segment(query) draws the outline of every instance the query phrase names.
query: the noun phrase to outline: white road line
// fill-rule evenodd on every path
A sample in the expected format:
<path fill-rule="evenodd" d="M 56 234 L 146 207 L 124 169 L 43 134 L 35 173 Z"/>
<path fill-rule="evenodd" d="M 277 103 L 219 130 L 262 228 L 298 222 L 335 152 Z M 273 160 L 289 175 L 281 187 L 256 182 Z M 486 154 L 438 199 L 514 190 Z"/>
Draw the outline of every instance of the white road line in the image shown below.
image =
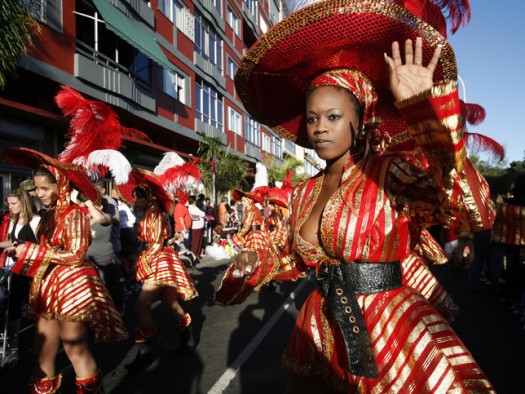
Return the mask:
<path fill-rule="evenodd" d="M 257 334 L 235 360 L 226 370 L 209 391 L 208 394 L 218 394 L 223 393 L 233 379 L 240 368 L 249 358 L 279 319 L 284 312 L 288 309 L 297 294 L 299 294 L 309 281 L 305 278 L 301 282 L 283 303 Z"/>

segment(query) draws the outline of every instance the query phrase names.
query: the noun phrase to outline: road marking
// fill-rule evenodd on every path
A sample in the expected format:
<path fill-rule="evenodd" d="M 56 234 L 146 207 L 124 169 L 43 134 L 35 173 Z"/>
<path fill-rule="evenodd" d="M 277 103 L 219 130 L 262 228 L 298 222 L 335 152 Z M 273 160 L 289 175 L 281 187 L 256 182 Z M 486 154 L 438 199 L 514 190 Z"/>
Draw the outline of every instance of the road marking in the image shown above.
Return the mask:
<path fill-rule="evenodd" d="M 309 280 L 305 278 L 301 282 L 283 303 L 257 334 L 235 360 L 226 370 L 209 391 L 208 394 L 218 394 L 223 393 L 235 376 L 241 367 L 250 357 L 282 315 L 289 307 L 297 295 L 299 294 L 309 281 Z"/>

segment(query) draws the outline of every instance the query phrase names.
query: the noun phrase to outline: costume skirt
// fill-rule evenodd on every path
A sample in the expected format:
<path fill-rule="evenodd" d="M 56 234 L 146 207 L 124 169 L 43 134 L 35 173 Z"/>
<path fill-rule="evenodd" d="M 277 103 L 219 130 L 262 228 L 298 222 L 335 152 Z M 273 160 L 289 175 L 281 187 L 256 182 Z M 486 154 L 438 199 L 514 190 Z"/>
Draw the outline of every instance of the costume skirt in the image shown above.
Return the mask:
<path fill-rule="evenodd" d="M 102 281 L 94 264 L 86 259 L 81 266 L 57 265 L 51 264 L 41 280 L 33 279 L 29 295 L 27 315 L 30 318 L 56 319 L 62 321 L 84 322 L 88 323 L 95 342 L 106 342 L 122 340 L 128 338 L 128 333 L 112 299 Z"/>
<path fill-rule="evenodd" d="M 367 295 L 358 295 L 357 299 L 366 321 L 379 373 L 378 379 L 356 377 L 349 372 L 344 340 L 337 324 L 328 309 L 329 303 L 318 289 L 313 291 L 301 309 L 288 345 L 282 357 L 283 364 L 296 374 L 303 376 L 321 375 L 330 386 L 339 391 L 351 393 L 394 393 L 495 392 L 491 385 L 469 352 L 446 321 L 421 294 L 408 287 L 404 286 L 399 289 L 387 292 Z"/>
<path fill-rule="evenodd" d="M 246 243 L 241 251 L 252 251 L 257 253 L 259 257 L 259 265 L 256 265 L 254 275 L 248 280 L 241 278 L 234 278 L 233 273 L 236 269 L 233 262 L 226 272 L 215 294 L 215 302 L 222 305 L 232 305 L 241 303 L 254 291 L 256 291 L 266 284 L 270 282 L 279 271 L 280 267 L 280 263 L 274 247 L 269 242 L 267 235 L 262 231 L 257 230 L 248 233 Z"/>
<path fill-rule="evenodd" d="M 173 287 L 177 292 L 179 297 L 186 301 L 195 298 L 198 294 L 194 285 L 193 281 L 187 271 L 174 249 L 170 247 L 164 247 L 155 259 L 147 262 L 152 273 L 148 272 L 142 259 L 138 259 L 136 270 L 136 279 L 146 284 L 158 286 L 164 286 Z"/>

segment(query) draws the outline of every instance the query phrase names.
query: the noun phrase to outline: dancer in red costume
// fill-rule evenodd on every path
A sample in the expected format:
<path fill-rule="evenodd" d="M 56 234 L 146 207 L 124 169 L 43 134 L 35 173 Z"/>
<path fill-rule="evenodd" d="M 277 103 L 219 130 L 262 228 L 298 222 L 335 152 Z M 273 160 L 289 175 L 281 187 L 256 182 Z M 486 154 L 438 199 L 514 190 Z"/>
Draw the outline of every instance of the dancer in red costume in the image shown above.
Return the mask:
<path fill-rule="evenodd" d="M 95 342 L 115 341 L 127 338 L 127 332 L 120 316 L 98 273 L 96 266 L 84 258 L 91 239 L 89 220 L 80 207 L 70 201 L 71 188 L 75 187 L 96 202 L 99 196 L 86 175 L 75 164 L 63 164 L 38 152 L 22 148 L 10 148 L 1 152 L 1 158 L 15 164 L 22 164 L 31 168 L 37 168 L 34 178 L 37 195 L 48 208 L 42 219 L 37 234 L 40 243 L 27 242 L 16 246 L 16 263 L 12 272 L 32 277 L 27 316 L 37 320 L 33 350 L 35 359 L 28 393 L 54 393 L 61 385 L 61 375 L 57 375 L 54 364 L 61 342 L 76 372 L 77 393 L 98 392 L 102 383 L 102 376 L 89 350 L 88 341 L 90 332 Z"/>
<path fill-rule="evenodd" d="M 153 359 L 151 341 L 156 331 L 150 306 L 159 299 L 170 313 L 176 332 L 180 334 L 181 344 L 177 351 L 181 353 L 192 353 L 197 345 L 192 330 L 190 314 L 184 312 L 178 300 L 189 301 L 198 295 L 192 280 L 174 249 L 165 243 L 169 238 L 169 227 L 163 211 L 172 216 L 174 207 L 173 199 L 168 190 L 178 197 L 180 204 L 187 200 L 189 190 L 185 190 L 186 187 L 197 186 L 201 176 L 194 164 L 184 162 L 173 152 L 169 152 L 153 172 L 141 169 L 133 169 L 127 184 L 118 187 L 118 192 L 124 200 L 134 205 L 136 210 L 144 212 L 144 216 L 137 228 L 136 233 L 143 246 L 143 250 L 139 257 L 135 268 L 137 280 L 144 283 L 135 305 L 137 316 L 137 326 L 135 334 L 135 341 L 138 346 L 137 357 L 126 367 L 131 371 L 137 371 L 148 365 Z"/>
<path fill-rule="evenodd" d="M 0 157 L 9 162 L 37 170 L 34 177 L 37 195 L 49 208 L 43 216 L 37 234 L 40 243 L 28 243 L 16 245 L 16 256 L 18 260 L 14 267 L 13 272 L 33 277 L 29 296 L 28 317 L 37 319 L 34 346 L 34 363 L 28 393 L 55 393 L 61 385 L 61 375 L 56 373 L 54 362 L 61 342 L 75 370 L 77 393 L 97 393 L 102 387 L 102 374 L 89 350 L 88 341 L 90 332 L 95 342 L 124 340 L 128 335 L 122 320 L 93 263 L 85 259 L 86 252 L 91 242 L 91 232 L 89 220 L 80 207 L 71 202 L 72 187 L 83 193 L 92 201 L 98 201 L 100 196 L 91 183 L 86 173 L 96 177 L 104 174 L 109 169 L 118 176 L 117 182 L 125 182 L 131 168 L 129 163 L 117 149 L 121 147 L 122 135 L 127 134 L 143 139 L 145 134 L 121 126 L 117 117 L 110 107 L 101 102 L 87 100 L 74 89 L 64 86 L 54 99 L 65 115 L 70 117 L 70 140 L 57 160 L 35 151 L 23 148 L 6 149 L 0 153 Z"/>
<path fill-rule="evenodd" d="M 269 283 L 279 271 L 280 267 L 278 255 L 266 232 L 264 219 L 256 203 L 263 204 L 265 195 L 269 189 L 266 185 L 255 188 L 252 192 L 245 192 L 235 188 L 232 195 L 234 199 L 243 203 L 243 221 L 241 229 L 231 238 L 231 243 L 244 252 L 253 254 L 256 258 L 252 260 L 252 264 L 247 269 L 251 272 L 249 280 L 242 277 L 233 263 L 227 270 L 222 281 L 215 294 L 215 302 L 224 306 L 242 303 L 253 291 L 257 291 L 263 286 Z"/>
<path fill-rule="evenodd" d="M 295 187 L 290 204 L 289 229 L 289 249 L 298 266 L 315 267 L 319 287 L 311 293 L 301 310 L 282 360 L 292 373 L 286 392 L 354 392 L 386 393 L 412 392 L 423 393 L 494 391 L 490 383 L 447 322 L 421 293 L 405 284 L 400 261 L 409 257 L 413 238 L 418 240 L 420 229 L 432 224 L 446 224 L 466 218 L 473 232 L 491 227 L 494 217 L 486 184 L 470 165 L 464 144 L 461 107 L 457 91 L 457 72 L 453 50 L 445 39 L 446 25 L 439 8 L 431 2 L 405 1 L 345 1 L 334 0 L 316 3 L 292 14 L 262 37 L 243 58 L 235 78 L 236 88 L 247 110 L 254 119 L 269 125 L 283 137 L 313 149 L 326 163 L 325 171 Z M 251 253 L 240 253 L 233 263 L 246 279 L 251 279 L 244 267 L 251 266 L 258 257 Z M 456 29 L 462 19 L 454 4 L 450 10 Z"/>

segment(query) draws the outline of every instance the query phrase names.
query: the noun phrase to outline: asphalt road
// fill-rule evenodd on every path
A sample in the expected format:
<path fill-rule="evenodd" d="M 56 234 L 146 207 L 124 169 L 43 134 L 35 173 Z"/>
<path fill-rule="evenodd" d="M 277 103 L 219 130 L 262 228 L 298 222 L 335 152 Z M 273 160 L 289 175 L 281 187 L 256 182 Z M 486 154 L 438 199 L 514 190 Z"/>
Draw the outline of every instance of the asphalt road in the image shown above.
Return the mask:
<path fill-rule="evenodd" d="M 128 374 L 125 365 L 135 357 L 136 349 L 131 339 L 117 343 L 92 345 L 93 353 L 103 372 L 105 393 L 227 393 L 282 393 L 288 379 L 288 371 L 280 364 L 280 358 L 301 305 L 315 285 L 311 280 L 277 284 L 274 288 L 267 287 L 251 295 L 243 305 L 224 307 L 213 304 L 213 293 L 228 265 L 228 260 L 216 261 L 205 258 L 200 265 L 190 271 L 200 295 L 184 307 L 191 313 L 194 326 L 200 341 L 196 353 L 190 356 L 174 355 L 172 351 L 177 347 L 179 340 L 171 325 L 167 312 L 159 305 L 154 305 L 153 311 L 158 327 L 158 334 L 154 345 L 156 360 L 145 370 L 137 374 Z M 525 393 L 525 331 L 517 316 L 485 288 L 475 294 L 466 292 L 466 272 L 446 266 L 433 267 L 434 272 L 462 309 L 453 326 L 499 393 Z M 23 353 L 17 369 L 0 371 L 0 393 L 23 393 L 31 368 L 31 345 L 32 326 L 28 325 L 22 335 L 21 342 Z M 64 353 L 60 352 L 56 365 L 64 376 L 62 394 L 74 393 L 74 372 Z M 125 322 L 132 337 L 135 326 L 132 297 L 128 298 Z"/>

